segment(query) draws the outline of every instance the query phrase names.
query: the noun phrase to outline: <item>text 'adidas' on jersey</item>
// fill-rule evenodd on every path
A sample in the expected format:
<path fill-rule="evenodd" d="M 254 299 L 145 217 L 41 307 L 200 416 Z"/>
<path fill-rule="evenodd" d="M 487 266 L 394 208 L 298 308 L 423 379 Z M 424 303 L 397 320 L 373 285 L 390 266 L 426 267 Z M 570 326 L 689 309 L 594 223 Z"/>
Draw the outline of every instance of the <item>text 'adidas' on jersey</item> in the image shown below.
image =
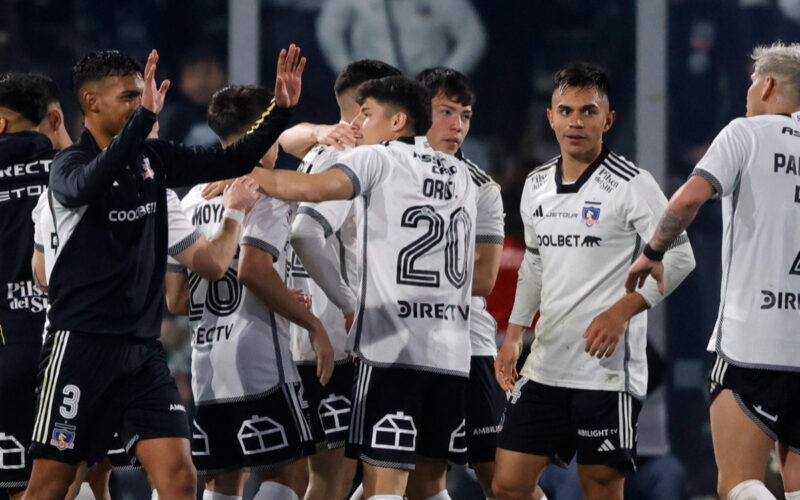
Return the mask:
<path fill-rule="evenodd" d="M 475 188 L 466 166 L 456 158 L 433 150 L 423 136 L 358 148 L 342 156 L 335 168 L 341 168 L 351 176 L 356 196 L 362 196 L 365 209 L 358 226 L 362 254 L 362 279 L 355 327 L 348 341 L 358 355 L 370 363 L 466 376 L 469 372 L 469 316 L 476 222 Z"/>

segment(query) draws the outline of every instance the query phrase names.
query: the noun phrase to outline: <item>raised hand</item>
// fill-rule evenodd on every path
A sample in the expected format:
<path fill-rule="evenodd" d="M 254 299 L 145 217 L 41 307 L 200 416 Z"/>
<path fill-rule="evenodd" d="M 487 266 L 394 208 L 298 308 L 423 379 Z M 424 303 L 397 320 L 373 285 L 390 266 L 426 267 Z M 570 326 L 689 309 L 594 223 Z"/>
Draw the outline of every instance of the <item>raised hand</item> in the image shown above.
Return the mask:
<path fill-rule="evenodd" d="M 164 80 L 159 87 L 156 85 L 155 74 L 159 57 L 157 52 L 154 48 L 149 54 L 145 68 L 144 75 L 144 89 L 141 104 L 143 107 L 156 114 L 160 113 L 164 106 L 165 96 L 170 85 L 170 80 Z"/>
<path fill-rule="evenodd" d="M 239 210 L 247 214 L 257 200 L 259 195 L 257 191 L 258 187 L 254 180 L 246 176 L 235 179 L 233 183 L 224 188 L 222 203 L 225 208 L 229 208 Z"/>
<path fill-rule="evenodd" d="M 306 62 L 305 57 L 300 58 L 300 48 L 293 44 L 291 44 L 288 50 L 282 49 L 278 57 L 275 87 L 275 98 L 276 104 L 280 107 L 292 107 L 296 105 L 300 97 L 302 81 L 302 75 Z"/>
<path fill-rule="evenodd" d="M 355 147 L 357 137 L 354 128 L 348 124 L 340 124 L 331 125 L 317 125 L 314 130 L 314 135 L 315 139 L 318 144 L 333 146 L 337 150 L 344 150 L 344 146 Z"/>

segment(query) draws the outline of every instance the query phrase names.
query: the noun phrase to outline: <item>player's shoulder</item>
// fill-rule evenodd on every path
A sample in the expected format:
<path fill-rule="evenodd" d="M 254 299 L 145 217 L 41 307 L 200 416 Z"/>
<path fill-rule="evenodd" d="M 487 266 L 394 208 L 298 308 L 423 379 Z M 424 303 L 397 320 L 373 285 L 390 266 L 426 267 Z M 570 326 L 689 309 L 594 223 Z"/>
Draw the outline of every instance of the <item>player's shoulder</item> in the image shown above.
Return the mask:
<path fill-rule="evenodd" d="M 205 200 L 202 195 L 203 188 L 208 184 L 204 183 L 193 186 L 180 201 L 181 208 L 186 212 L 193 211 L 195 207 L 212 200 Z M 167 190 L 167 195 L 169 199 L 171 189 Z M 221 201 L 221 195 L 220 197 L 220 203 Z"/>
<path fill-rule="evenodd" d="M 308 173 L 318 173 L 325 170 L 334 164 L 341 154 L 349 150 L 341 151 L 337 150 L 331 146 L 317 144 L 305 155 L 298 168 L 298 170 Z"/>
<path fill-rule="evenodd" d="M 616 153 L 610 150 L 606 150 L 604 155 L 601 160 L 599 166 L 602 171 L 608 173 L 612 179 L 619 183 L 627 183 L 631 181 L 642 174 L 643 170 L 638 167 L 632 162 L 628 160 L 623 156 Z"/>
<path fill-rule="evenodd" d="M 500 187 L 487 172 L 481 168 L 469 158 L 464 155 L 461 149 L 459 149 L 454 156 L 462 162 L 466 167 L 474 184 L 479 188 L 492 187 Z"/>
<path fill-rule="evenodd" d="M 530 179 L 536 175 L 553 174 L 555 171 L 561 157 L 562 156 L 558 155 L 538 165 L 531 170 L 527 175 L 526 179 Z"/>

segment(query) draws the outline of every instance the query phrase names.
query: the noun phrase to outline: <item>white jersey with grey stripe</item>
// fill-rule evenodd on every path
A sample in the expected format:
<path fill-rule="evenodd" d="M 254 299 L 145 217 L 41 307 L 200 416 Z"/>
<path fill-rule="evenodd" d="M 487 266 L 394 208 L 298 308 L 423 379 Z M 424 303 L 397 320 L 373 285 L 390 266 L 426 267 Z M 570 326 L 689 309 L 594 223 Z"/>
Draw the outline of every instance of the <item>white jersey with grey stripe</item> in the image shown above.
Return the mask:
<path fill-rule="evenodd" d="M 800 217 L 800 111 L 790 115 L 765 115 L 735 119 L 721 131 L 692 173 L 710 181 L 722 203 L 723 232 L 722 239 L 722 275 L 719 313 L 708 347 L 708 351 L 715 351 L 726 361 L 736 366 L 796 371 L 800 370 L 800 238 L 798 223 Z"/>
<path fill-rule="evenodd" d="M 504 244 L 504 212 L 500 186 L 484 171 L 474 163 L 463 156 L 459 150 L 456 156 L 464 161 L 468 167 L 471 177 L 477 188 L 476 243 Z M 470 337 L 472 356 L 496 356 L 497 352 L 496 342 L 497 322 L 487 309 L 487 303 L 484 297 L 473 296 L 471 300 Z"/>
<path fill-rule="evenodd" d="M 338 286 L 346 287 L 349 291 L 350 313 L 355 302 L 358 281 L 357 270 L 358 263 L 357 236 L 355 217 L 355 203 L 351 200 L 337 200 L 318 203 L 299 203 L 292 227 L 292 233 L 300 233 L 304 224 L 318 224 L 322 230 L 325 241 L 325 256 L 317 256 L 317 268 L 332 275 Z M 316 281 L 309 274 L 308 267 L 314 270 L 314 261 L 305 266 L 297 253 L 302 253 L 302 248 L 295 250 L 291 244 L 287 249 L 287 282 L 291 288 L 298 288 L 311 297 L 311 310 L 325 326 L 334 349 L 334 359 L 339 362 L 348 358 L 345 348 L 347 333 L 344 327 L 343 312 Z M 303 159 L 297 170 L 307 173 L 320 173 L 336 163 L 340 153 L 334 147 L 317 145 Z M 312 364 L 316 362 L 316 355 L 310 343 L 308 331 L 293 322 L 290 326 L 293 358 L 297 364 Z"/>
<path fill-rule="evenodd" d="M 291 357 L 288 320 L 266 309 L 250 291 L 239 283 L 237 278 L 238 252 L 222 279 L 211 282 L 189 273 L 190 294 L 189 319 L 193 329 L 192 344 L 192 390 L 197 404 L 229 402 L 261 396 L 283 384 L 299 381 L 299 375 Z M 245 218 L 240 239 L 240 245 L 249 245 L 270 253 L 274 258 L 274 268 L 281 277 L 285 267 L 284 250 L 292 215 L 288 203 L 261 195 Z M 184 212 L 201 235 L 209 239 L 216 233 L 223 218 L 221 195 L 211 200 L 204 200 L 201 194 L 204 185 L 197 185 L 185 196 L 181 203 Z"/>
<path fill-rule="evenodd" d="M 473 268 L 476 218 L 476 187 L 465 164 L 456 158 L 433 150 L 424 136 L 390 141 L 379 145 L 359 147 L 341 156 L 334 168 L 340 168 L 350 175 L 356 196 L 363 198 L 365 209 L 359 221 L 362 271 L 355 325 L 348 339 L 348 345 L 356 355 L 372 365 L 399 367 L 468 377 L 470 367 L 469 316 Z"/>
<path fill-rule="evenodd" d="M 167 188 L 166 192 L 167 208 L 168 230 L 168 268 L 172 267 L 178 262 L 174 260 L 173 256 L 187 249 L 200 238 L 200 234 L 195 228 L 190 219 L 183 211 L 181 204 L 181 200 L 173 190 Z"/>
<path fill-rule="evenodd" d="M 594 318 L 607 310 L 625 295 L 624 283 L 629 266 L 655 231 L 659 218 L 667 206 L 667 200 L 651 175 L 604 147 L 600 155 L 573 184 L 562 183 L 560 156 L 533 170 L 526 180 L 519 209 L 524 225 L 527 250 L 520 270 L 516 296 L 510 322 L 529 327 L 538 308 L 541 315 L 535 329 L 535 339 L 521 373 L 531 379 L 546 385 L 593 390 L 625 391 L 640 399 L 645 396 L 647 387 L 646 346 L 646 312 L 630 318 L 625 335 L 610 358 L 596 359 L 585 352 L 583 335 Z M 688 239 L 684 233 L 664 258 L 666 295 L 670 293 L 694 267 L 694 260 Z M 651 308 L 663 299 L 653 279 L 649 279 L 639 292 Z"/>

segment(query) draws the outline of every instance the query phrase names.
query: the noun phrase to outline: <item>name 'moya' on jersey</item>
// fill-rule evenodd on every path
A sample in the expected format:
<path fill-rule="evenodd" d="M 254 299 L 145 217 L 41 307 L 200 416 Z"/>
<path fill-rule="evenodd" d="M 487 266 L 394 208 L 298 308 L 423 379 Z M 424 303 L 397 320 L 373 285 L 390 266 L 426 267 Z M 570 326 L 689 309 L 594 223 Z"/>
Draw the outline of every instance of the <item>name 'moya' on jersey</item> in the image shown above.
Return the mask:
<path fill-rule="evenodd" d="M 734 120 L 720 132 L 693 172 L 709 181 L 722 201 L 723 226 L 722 247 L 722 277 L 719 315 L 708 347 L 734 365 L 789 370 L 800 370 L 800 232 L 798 225 L 800 212 L 800 111 L 790 115 L 764 115 Z"/>
<path fill-rule="evenodd" d="M 356 196 L 363 200 L 364 211 L 359 224 L 362 271 L 355 325 L 347 343 L 357 355 L 373 365 L 403 367 L 468 377 L 470 367 L 468 333 L 476 222 L 476 189 L 466 165 L 455 158 L 433 150 L 424 137 L 398 139 L 378 145 L 357 148 L 341 156 L 336 167 L 350 174 Z"/>
<path fill-rule="evenodd" d="M 639 398 L 645 397 L 647 382 L 646 355 L 646 312 L 630 318 L 624 337 L 610 358 L 598 359 L 584 352 L 585 341 L 582 336 L 594 318 L 607 310 L 625 295 L 624 284 L 629 266 L 652 236 L 659 220 L 667 205 L 667 200 L 652 176 L 604 147 L 600 155 L 573 184 L 563 184 L 560 156 L 534 169 L 525 181 L 520 210 L 525 229 L 526 252 L 520 272 L 516 298 L 510 321 L 523 326 L 530 325 L 537 310 L 542 314 L 535 328 L 536 337 L 521 374 L 545 385 L 595 390 L 626 391 Z M 665 256 L 665 294 L 669 294 L 693 268 L 695 262 L 685 232 Z M 639 291 L 650 307 L 663 300 L 653 279 L 649 279 Z"/>
<path fill-rule="evenodd" d="M 289 345 L 289 323 L 286 319 L 267 310 L 252 292 L 237 281 L 238 251 L 224 277 L 214 282 L 210 282 L 190 272 L 189 277 L 190 292 L 189 319 L 193 330 L 192 345 L 192 388 L 195 401 L 200 404 L 219 403 L 267 393 L 282 384 L 300 381 L 299 376 L 292 359 Z M 261 195 L 244 220 L 239 245 L 249 245 L 270 253 L 274 258 L 274 268 L 282 277 L 285 261 L 283 249 L 286 243 L 292 215 L 288 203 Z M 201 192 L 205 185 L 197 185 L 180 202 L 186 218 L 190 219 L 199 234 L 208 239 L 213 237 L 223 220 L 223 208 L 220 196 L 210 200 L 203 199 Z M 171 260 L 170 270 L 176 270 Z"/>

